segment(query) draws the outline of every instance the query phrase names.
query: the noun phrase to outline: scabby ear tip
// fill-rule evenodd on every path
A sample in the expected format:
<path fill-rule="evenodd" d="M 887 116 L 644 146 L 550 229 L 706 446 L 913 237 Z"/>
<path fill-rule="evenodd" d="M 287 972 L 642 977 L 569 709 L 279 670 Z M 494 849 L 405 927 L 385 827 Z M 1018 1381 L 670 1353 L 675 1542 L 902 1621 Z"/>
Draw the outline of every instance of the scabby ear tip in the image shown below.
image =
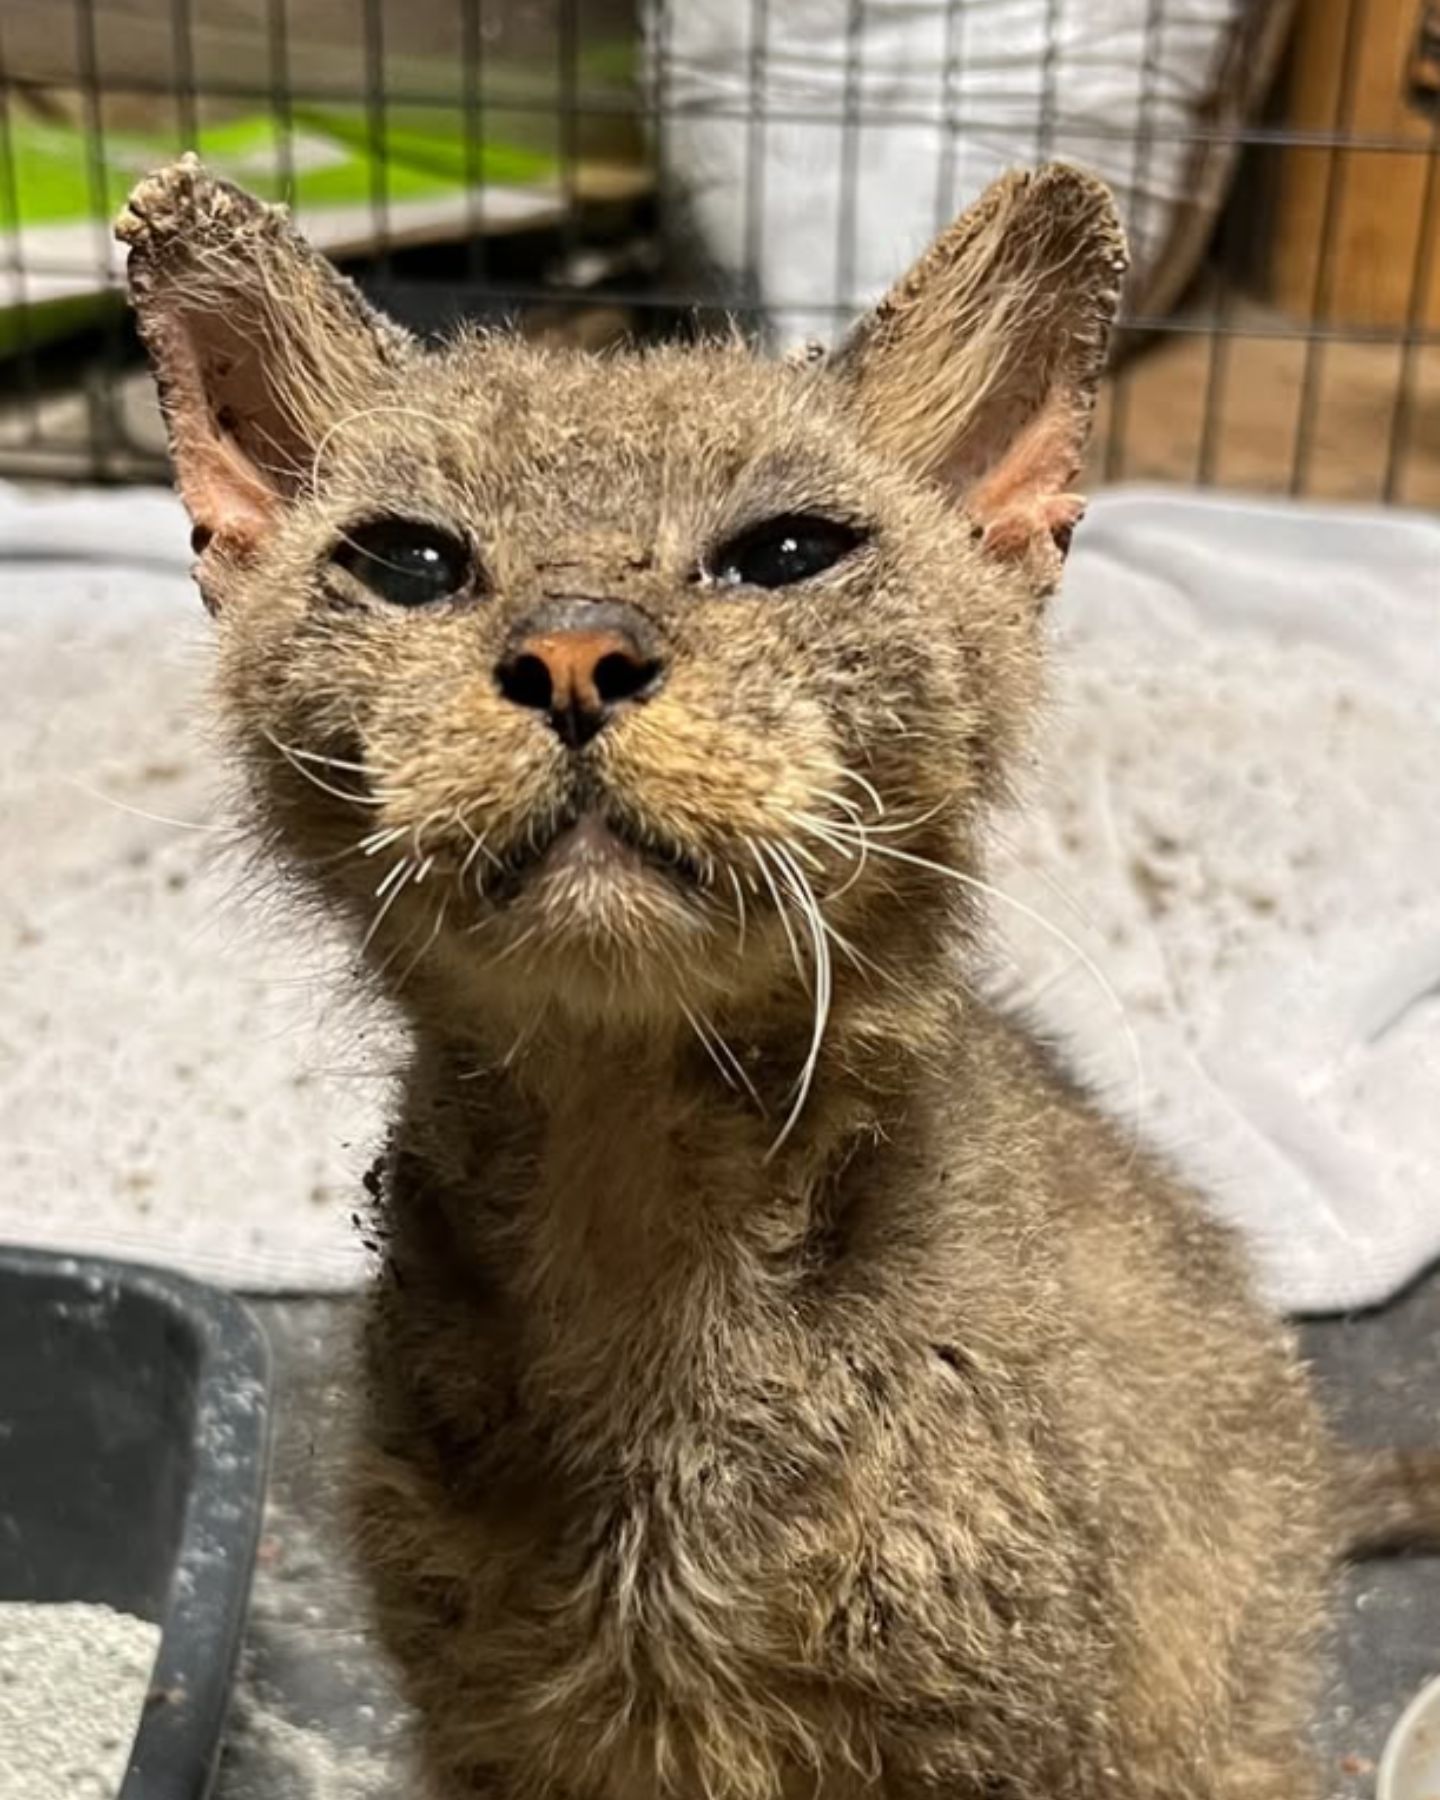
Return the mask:
<path fill-rule="evenodd" d="M 134 247 L 160 236 L 173 234 L 184 221 L 192 218 L 197 209 L 197 193 L 210 181 L 205 168 L 194 152 L 187 152 L 176 160 L 148 173 L 133 187 L 113 225 L 116 238 Z"/>

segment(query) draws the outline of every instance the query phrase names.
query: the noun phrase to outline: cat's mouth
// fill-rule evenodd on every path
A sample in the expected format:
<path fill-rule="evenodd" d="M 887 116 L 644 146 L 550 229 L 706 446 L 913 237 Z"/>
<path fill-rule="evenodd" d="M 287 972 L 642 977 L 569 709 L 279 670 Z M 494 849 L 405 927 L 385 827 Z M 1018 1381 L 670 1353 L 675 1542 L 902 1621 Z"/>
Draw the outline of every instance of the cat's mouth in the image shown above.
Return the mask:
<path fill-rule="evenodd" d="M 611 807 L 594 802 L 567 808 L 550 821 L 546 829 L 532 833 L 522 845 L 494 860 L 485 883 L 485 896 L 499 907 L 511 902 L 536 879 L 619 880 L 651 874 L 690 890 L 706 886 L 706 873 L 699 861 L 682 847 L 650 829 L 639 826 Z"/>

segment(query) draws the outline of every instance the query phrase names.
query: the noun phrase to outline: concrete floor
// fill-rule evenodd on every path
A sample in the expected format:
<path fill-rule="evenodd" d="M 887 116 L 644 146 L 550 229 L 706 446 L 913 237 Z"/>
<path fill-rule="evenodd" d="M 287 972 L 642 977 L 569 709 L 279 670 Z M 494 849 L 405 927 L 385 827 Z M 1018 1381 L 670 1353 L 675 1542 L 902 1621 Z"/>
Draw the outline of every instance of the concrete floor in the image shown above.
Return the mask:
<path fill-rule="evenodd" d="M 363 1611 L 340 1557 L 333 1493 L 336 1440 L 348 1385 L 343 1379 L 353 1300 L 275 1299 L 251 1302 L 273 1345 L 277 1388 L 277 1431 L 269 1507 L 240 1684 L 215 1800 L 409 1800 L 403 1716 L 386 1669 L 370 1644 Z M 1340 1589 L 1332 1680 L 1314 1727 L 1331 1800 L 1370 1800 L 1380 1749 L 1401 1708 L 1426 1679 L 1440 1672 L 1440 1557 L 1377 1561 L 1347 1571 Z M 1432 1444 L 1440 1438 L 1440 1269 L 1387 1308 L 1359 1318 L 1307 1324 L 1303 1335 L 1331 1411 L 1347 1438 L 1369 1444 Z"/>

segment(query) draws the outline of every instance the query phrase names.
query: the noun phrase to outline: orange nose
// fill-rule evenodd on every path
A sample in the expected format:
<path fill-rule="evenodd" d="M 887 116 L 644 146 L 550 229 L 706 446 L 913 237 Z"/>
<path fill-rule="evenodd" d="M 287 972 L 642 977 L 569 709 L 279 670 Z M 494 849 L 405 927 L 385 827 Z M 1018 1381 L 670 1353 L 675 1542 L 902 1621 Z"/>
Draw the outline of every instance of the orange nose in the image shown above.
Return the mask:
<path fill-rule="evenodd" d="M 638 629 L 629 628 L 628 608 L 596 604 L 595 612 L 606 616 L 590 618 L 569 607 L 565 620 L 537 617 L 516 636 L 495 671 L 500 691 L 513 703 L 542 713 L 567 746 L 578 749 L 591 740 L 624 706 L 648 699 L 658 686 L 664 669 Z"/>

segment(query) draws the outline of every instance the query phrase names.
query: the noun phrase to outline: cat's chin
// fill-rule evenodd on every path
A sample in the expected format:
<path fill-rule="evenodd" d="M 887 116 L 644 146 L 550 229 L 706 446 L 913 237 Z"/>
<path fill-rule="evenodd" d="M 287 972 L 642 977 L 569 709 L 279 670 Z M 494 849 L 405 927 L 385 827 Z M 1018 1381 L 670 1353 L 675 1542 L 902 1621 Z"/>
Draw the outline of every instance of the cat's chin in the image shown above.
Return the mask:
<path fill-rule="evenodd" d="M 489 887 L 484 921 L 452 940 L 449 962 L 464 961 L 467 989 L 504 990 L 510 1000 L 523 993 L 527 1005 L 614 1017 L 617 1009 L 637 1019 L 673 1011 L 688 981 L 718 950 L 716 918 L 694 873 L 674 860 L 648 851 L 593 816 L 586 816 L 562 828 L 545 847 Z"/>

